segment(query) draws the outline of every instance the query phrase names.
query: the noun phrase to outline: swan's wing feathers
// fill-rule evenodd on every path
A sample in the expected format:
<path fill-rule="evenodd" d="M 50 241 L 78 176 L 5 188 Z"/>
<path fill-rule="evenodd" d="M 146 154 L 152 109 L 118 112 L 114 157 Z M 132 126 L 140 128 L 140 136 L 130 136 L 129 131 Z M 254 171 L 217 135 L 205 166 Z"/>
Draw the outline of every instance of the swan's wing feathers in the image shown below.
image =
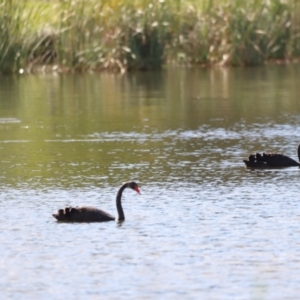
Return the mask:
<path fill-rule="evenodd" d="M 93 220 L 100 222 L 103 221 L 115 220 L 115 217 L 111 215 L 100 209 L 94 207 L 84 206 L 82 207 L 76 207 L 76 212 L 84 218 L 83 222 L 95 222 L 91 220 Z M 87 219 L 88 219 L 92 221 L 88 221 Z"/>
<path fill-rule="evenodd" d="M 248 168 L 249 167 L 257 168 L 280 167 L 299 166 L 300 164 L 291 158 L 285 155 L 277 153 L 267 153 L 259 154 L 261 153 L 257 153 L 255 154 L 251 154 L 248 158 L 248 160 L 244 160 L 244 162 Z"/>
<path fill-rule="evenodd" d="M 284 166 L 299 166 L 299 163 L 293 159 L 285 155 L 281 154 L 277 154 L 277 155 L 276 159 L 278 160 L 278 164 L 280 164 Z"/>
<path fill-rule="evenodd" d="M 59 221 L 66 222 L 99 222 L 110 221 L 115 220 L 115 217 L 99 209 L 92 207 L 85 206 L 83 207 L 77 207 L 75 208 L 71 207 L 67 207 L 64 209 L 60 209 L 57 213 L 52 215 Z"/>

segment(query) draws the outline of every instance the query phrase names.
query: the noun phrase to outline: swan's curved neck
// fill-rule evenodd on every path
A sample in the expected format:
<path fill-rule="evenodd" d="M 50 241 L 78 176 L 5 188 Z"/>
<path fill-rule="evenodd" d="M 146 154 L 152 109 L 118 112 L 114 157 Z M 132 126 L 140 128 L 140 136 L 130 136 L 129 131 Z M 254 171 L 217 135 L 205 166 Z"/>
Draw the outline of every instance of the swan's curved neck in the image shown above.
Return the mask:
<path fill-rule="evenodd" d="M 118 213 L 118 217 L 117 220 L 122 221 L 126 220 L 125 219 L 124 211 L 123 210 L 121 200 L 122 194 L 124 190 L 127 186 L 127 183 L 126 183 L 122 185 L 119 190 L 116 197 L 116 205 Z"/>

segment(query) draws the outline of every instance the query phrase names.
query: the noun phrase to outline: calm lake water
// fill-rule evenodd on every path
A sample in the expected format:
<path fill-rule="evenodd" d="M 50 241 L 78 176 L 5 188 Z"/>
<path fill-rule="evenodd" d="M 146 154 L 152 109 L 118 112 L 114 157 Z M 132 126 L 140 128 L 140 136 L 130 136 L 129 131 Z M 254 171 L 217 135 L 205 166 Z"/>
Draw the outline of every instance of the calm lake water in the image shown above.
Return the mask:
<path fill-rule="evenodd" d="M 267 170 L 250 170 L 245 168 L 242 160 L 255 151 L 281 152 L 297 159 L 296 151 L 300 138 L 299 65 L 241 69 L 188 70 L 172 70 L 154 73 L 66 75 L 41 75 L 0 78 L 0 207 L 1 211 L 0 228 L 1 255 L 0 260 L 0 299 L 168 299 L 242 299 L 298 300 L 300 291 L 300 225 L 299 168 Z M 142 195 L 126 189 L 122 200 L 127 221 L 120 223 L 60 224 L 51 216 L 57 209 L 70 205 L 93 205 L 115 215 L 115 195 L 120 185 L 127 180 L 138 181 Z"/>

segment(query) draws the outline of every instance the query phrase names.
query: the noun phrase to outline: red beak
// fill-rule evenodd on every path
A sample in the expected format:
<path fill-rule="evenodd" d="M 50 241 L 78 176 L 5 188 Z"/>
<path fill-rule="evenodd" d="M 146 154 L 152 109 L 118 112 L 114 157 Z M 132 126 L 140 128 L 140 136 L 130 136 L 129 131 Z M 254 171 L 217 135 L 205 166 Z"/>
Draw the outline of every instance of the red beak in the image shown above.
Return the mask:
<path fill-rule="evenodd" d="M 139 188 L 137 187 L 136 186 L 134 190 L 139 194 L 141 194 Z"/>

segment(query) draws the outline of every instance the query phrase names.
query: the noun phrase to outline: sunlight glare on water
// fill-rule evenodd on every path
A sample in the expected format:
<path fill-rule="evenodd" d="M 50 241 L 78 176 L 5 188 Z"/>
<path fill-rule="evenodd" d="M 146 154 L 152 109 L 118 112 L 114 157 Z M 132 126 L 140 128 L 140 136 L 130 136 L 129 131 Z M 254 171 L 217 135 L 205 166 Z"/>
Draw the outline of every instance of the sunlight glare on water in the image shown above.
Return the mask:
<path fill-rule="evenodd" d="M 300 264 L 300 208 L 298 196 L 299 168 L 263 170 L 249 170 L 244 167 L 243 161 L 252 151 L 281 152 L 297 160 L 297 148 L 299 141 L 300 108 L 297 77 L 300 67 L 296 66 L 272 66 L 254 69 L 168 71 L 153 73 L 128 74 L 123 76 L 111 75 L 26 76 L 17 78 L 5 78 L 0 83 L 0 117 L 1 193 L 0 208 L 3 216 L 0 221 L 2 250 L 0 269 L 1 299 L 100 299 L 104 297 L 111 299 L 240 299 L 298 299 L 300 282 L 298 275 Z M 78 224 L 57 223 L 51 213 L 66 206 L 88 205 L 98 207 L 116 216 L 115 196 L 120 185 L 127 180 L 136 180 L 140 186 L 141 196 L 129 189 L 124 192 L 123 204 L 126 220 L 122 223 L 113 222 Z"/>

